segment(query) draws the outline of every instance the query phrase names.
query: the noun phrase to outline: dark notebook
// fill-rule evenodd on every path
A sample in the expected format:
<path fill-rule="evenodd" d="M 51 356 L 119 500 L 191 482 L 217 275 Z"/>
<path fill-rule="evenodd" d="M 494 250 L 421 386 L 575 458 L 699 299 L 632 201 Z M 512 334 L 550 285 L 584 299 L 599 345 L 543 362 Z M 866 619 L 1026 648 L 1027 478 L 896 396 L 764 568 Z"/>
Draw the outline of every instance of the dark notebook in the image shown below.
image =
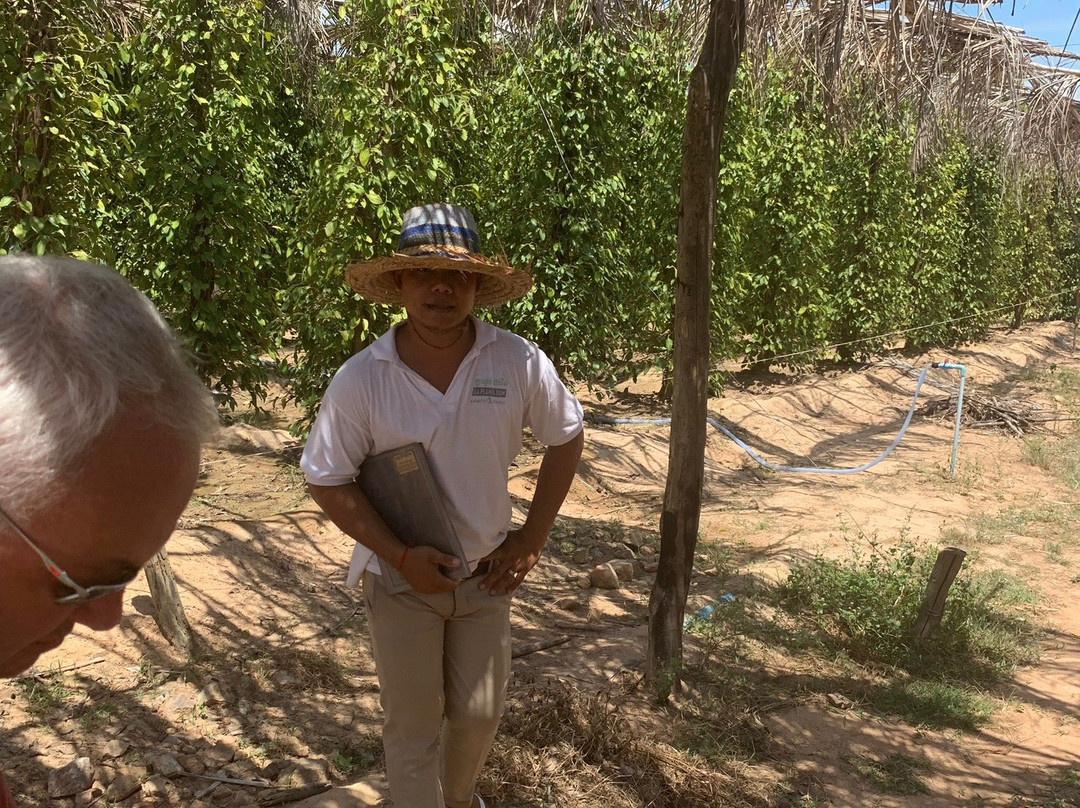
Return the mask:
<path fill-rule="evenodd" d="M 423 446 L 417 442 L 393 450 L 368 457 L 361 466 L 356 481 L 380 516 L 399 539 L 407 543 L 432 546 L 459 559 L 461 563 L 457 568 L 442 568 L 445 575 L 456 580 L 468 575 L 466 560 L 455 531 L 447 514 L 443 496 L 431 472 Z M 384 583 L 389 592 L 395 594 L 412 588 L 389 562 L 379 561 Z"/>

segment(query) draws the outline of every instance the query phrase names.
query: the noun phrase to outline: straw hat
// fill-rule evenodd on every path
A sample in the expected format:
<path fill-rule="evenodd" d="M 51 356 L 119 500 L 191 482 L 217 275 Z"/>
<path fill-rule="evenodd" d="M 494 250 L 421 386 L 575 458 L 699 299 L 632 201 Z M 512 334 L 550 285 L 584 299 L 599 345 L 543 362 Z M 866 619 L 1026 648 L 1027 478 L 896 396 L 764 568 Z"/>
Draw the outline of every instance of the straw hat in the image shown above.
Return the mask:
<path fill-rule="evenodd" d="M 389 256 L 351 262 L 346 271 L 346 280 L 351 287 L 365 298 L 380 303 L 402 305 L 402 300 L 391 272 L 406 269 L 463 270 L 484 276 L 476 296 L 475 306 L 494 306 L 522 296 L 531 289 L 534 280 L 527 271 L 509 266 L 502 258 L 493 259 L 481 254 L 476 225 L 472 214 L 465 208 L 443 203 L 415 206 L 404 213 L 396 252 Z"/>

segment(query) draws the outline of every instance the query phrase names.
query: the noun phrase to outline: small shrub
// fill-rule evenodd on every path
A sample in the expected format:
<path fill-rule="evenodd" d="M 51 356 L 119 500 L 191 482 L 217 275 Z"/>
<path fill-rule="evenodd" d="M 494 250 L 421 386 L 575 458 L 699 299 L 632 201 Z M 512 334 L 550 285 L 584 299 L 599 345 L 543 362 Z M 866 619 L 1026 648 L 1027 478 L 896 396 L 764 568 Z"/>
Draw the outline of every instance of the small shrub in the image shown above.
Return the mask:
<path fill-rule="evenodd" d="M 890 548 L 876 548 L 869 556 L 840 561 L 818 557 L 794 567 L 789 577 L 778 590 L 778 604 L 788 612 L 809 617 L 831 646 L 846 653 L 855 661 L 899 667 L 921 677 L 981 683 L 997 681 L 1019 665 L 1032 662 L 1036 655 L 1033 632 L 1016 607 L 1031 600 L 1030 590 L 1016 580 L 999 574 L 975 573 L 967 565 L 952 586 L 941 625 L 922 645 L 916 644 L 911 632 L 918 616 L 926 583 L 937 553 L 921 550 L 906 542 Z"/>

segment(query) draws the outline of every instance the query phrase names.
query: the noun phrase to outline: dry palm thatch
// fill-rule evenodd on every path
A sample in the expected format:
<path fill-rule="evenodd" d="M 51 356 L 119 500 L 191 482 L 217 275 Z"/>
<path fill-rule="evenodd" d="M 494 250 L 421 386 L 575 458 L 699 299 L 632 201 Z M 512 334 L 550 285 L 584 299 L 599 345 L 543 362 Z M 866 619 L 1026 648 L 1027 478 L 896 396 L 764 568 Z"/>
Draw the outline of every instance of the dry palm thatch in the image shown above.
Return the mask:
<path fill-rule="evenodd" d="M 918 168 L 948 132 L 961 131 L 970 142 L 994 147 L 1019 176 L 1027 169 L 1051 169 L 1080 186 L 1080 69 L 1080 56 L 1056 49 L 1016 28 L 994 22 L 987 13 L 988 3 L 956 4 L 978 6 L 972 16 L 955 13 L 952 3 L 930 0 L 892 0 L 888 3 L 862 3 L 855 0 L 814 0 L 792 3 L 787 0 L 753 0 L 750 7 L 750 33 L 747 51 L 751 78 L 760 77 L 776 55 L 811 75 L 839 125 L 857 120 L 856 106 L 844 104 L 846 98 L 870 99 L 877 108 L 914 127 L 913 168 Z"/>
<path fill-rule="evenodd" d="M 1080 55 L 1054 48 L 1016 28 L 993 21 L 990 0 L 886 0 L 750 0 L 744 74 L 751 88 L 760 88 L 778 62 L 789 64 L 802 81 L 809 75 L 840 129 L 858 124 L 867 100 L 913 132 L 912 168 L 917 170 L 951 133 L 960 132 L 966 140 L 1000 154 L 1014 176 L 1051 170 L 1075 188 L 1080 186 Z M 699 49 L 709 9 L 709 0 L 492 0 L 483 6 L 472 6 L 470 14 L 489 14 L 504 35 L 526 37 L 546 20 L 580 29 L 628 30 L 643 26 L 662 29 L 684 45 L 688 58 Z"/>

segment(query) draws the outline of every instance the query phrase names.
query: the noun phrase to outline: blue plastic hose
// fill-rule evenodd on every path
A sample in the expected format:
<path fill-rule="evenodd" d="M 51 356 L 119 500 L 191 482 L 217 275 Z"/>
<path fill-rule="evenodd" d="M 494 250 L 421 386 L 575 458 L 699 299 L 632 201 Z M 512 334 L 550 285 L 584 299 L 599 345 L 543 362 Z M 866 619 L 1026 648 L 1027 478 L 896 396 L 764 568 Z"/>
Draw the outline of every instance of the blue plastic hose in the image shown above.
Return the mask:
<path fill-rule="evenodd" d="M 888 457 L 900 442 L 907 430 L 913 417 L 921 388 L 929 371 L 933 367 L 948 369 L 957 369 L 961 371 L 960 393 L 955 424 L 951 475 L 955 468 L 956 453 L 959 437 L 960 419 L 962 404 L 963 383 L 966 370 L 965 366 L 948 363 L 933 363 L 923 368 L 919 375 L 909 411 L 897 435 L 887 448 L 876 458 L 862 465 L 850 468 L 831 468 L 786 466 L 769 463 L 758 455 L 745 443 L 719 422 L 710 417 L 706 419 L 709 424 L 720 431 L 746 452 L 757 464 L 774 471 L 819 474 L 852 474 L 868 470 Z M 585 417 L 595 423 L 614 425 L 623 424 L 670 424 L 672 419 L 625 419 L 594 415 L 590 413 Z"/>

